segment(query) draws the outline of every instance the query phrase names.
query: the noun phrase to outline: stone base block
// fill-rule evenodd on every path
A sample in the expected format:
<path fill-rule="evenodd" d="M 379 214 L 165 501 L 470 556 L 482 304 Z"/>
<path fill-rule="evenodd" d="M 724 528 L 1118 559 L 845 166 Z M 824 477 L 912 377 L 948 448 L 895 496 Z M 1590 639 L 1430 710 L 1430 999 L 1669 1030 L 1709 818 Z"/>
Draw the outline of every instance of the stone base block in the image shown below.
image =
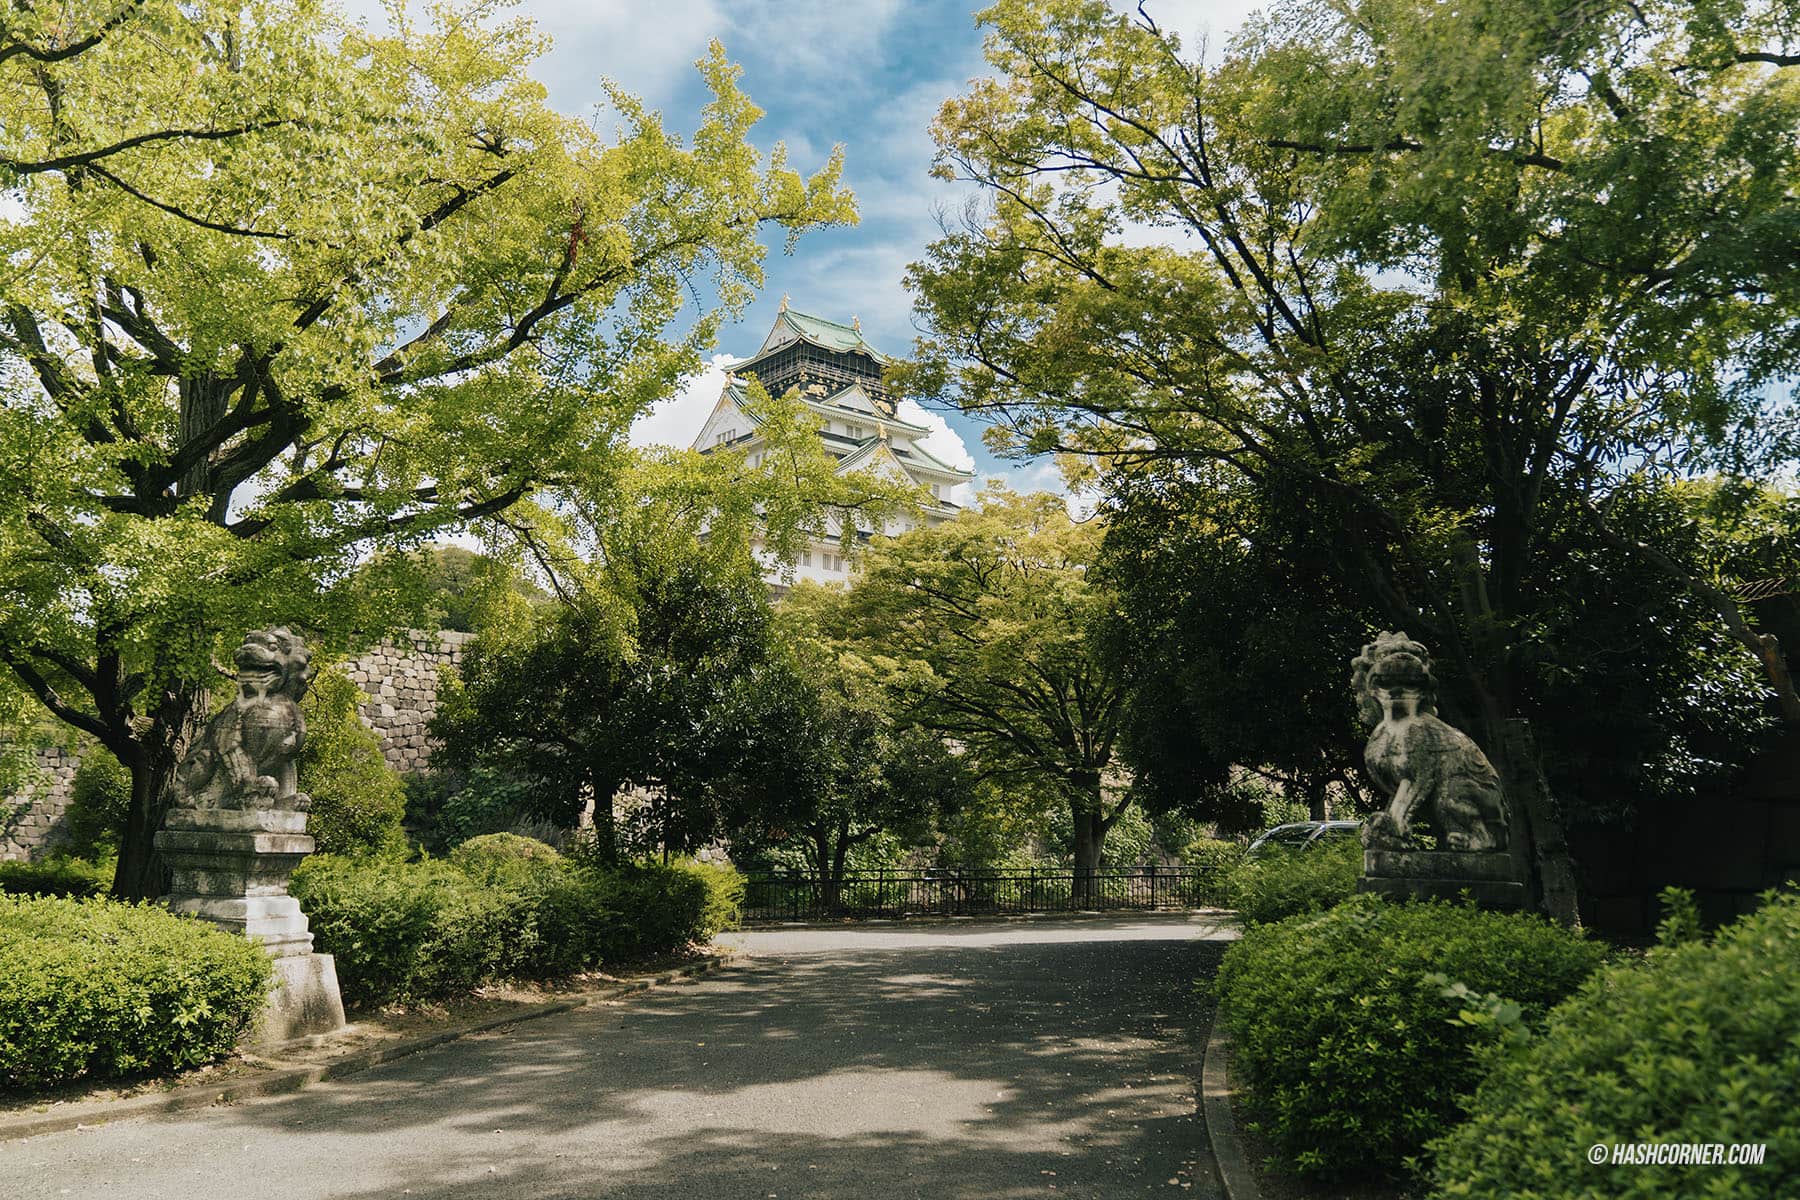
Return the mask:
<path fill-rule="evenodd" d="M 193 915 L 231 932 L 260 942 L 272 954 L 278 956 L 311 955 L 313 941 L 308 921 L 294 898 L 286 894 L 223 897 L 174 894 L 166 900 L 171 911 L 179 915 Z"/>
<path fill-rule="evenodd" d="M 307 1036 L 334 1032 L 347 1026 L 333 956 L 320 954 L 304 954 L 276 959 L 276 976 L 261 1022 L 245 1044 L 265 1047 Z"/>
<path fill-rule="evenodd" d="M 1522 875 L 1519 863 L 1509 851 L 1443 851 L 1364 849 L 1364 875 L 1374 877 L 1420 879 L 1443 878 L 1475 880 L 1518 881 Z"/>

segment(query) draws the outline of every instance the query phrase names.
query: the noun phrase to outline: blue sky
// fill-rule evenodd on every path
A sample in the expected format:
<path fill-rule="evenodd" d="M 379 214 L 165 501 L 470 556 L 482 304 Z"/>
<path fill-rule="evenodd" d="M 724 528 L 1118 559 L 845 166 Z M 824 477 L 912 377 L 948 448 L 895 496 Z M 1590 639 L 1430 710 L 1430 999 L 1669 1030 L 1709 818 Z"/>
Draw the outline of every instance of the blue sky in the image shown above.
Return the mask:
<path fill-rule="evenodd" d="M 767 287 L 741 321 L 722 330 L 719 351 L 740 356 L 752 353 L 773 321 L 784 293 L 798 309 L 841 321 L 859 316 L 867 339 L 890 354 L 908 354 L 915 332 L 901 275 L 937 232 L 936 214 L 959 205 L 963 192 L 928 175 L 933 149 L 928 127 L 941 103 L 985 70 L 970 0 L 541 0 L 524 0 L 516 10 L 532 17 L 554 45 L 534 70 L 558 110 L 587 116 L 600 98 L 599 79 L 608 77 L 662 112 L 671 129 L 692 130 L 707 95 L 692 64 L 716 37 L 743 70 L 742 87 L 767 114 L 752 135 L 759 148 L 785 141 L 795 168 L 808 173 L 823 163 L 835 143 L 846 147 L 846 182 L 857 197 L 862 222 L 856 227 L 810 234 L 786 257 L 775 239 L 767 263 Z M 1220 42 L 1256 4 L 1246 0 L 1146 0 L 1145 10 L 1190 45 L 1201 35 Z M 976 423 L 947 413 L 948 431 L 930 445 L 945 451 L 959 438 L 981 477 L 1004 473 L 1018 487 L 1059 486 L 1051 463 L 999 463 L 984 451 Z M 691 437 L 718 393 L 717 372 L 691 383 L 686 395 L 663 406 L 633 432 L 637 440 Z M 349 0 L 353 11 L 379 12 L 377 0 Z"/>

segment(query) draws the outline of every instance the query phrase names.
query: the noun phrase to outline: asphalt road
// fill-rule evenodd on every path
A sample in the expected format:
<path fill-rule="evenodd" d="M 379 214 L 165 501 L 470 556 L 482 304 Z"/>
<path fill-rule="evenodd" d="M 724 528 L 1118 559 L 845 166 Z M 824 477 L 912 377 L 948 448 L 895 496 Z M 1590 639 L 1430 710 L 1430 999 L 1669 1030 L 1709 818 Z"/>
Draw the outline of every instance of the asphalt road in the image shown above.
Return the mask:
<path fill-rule="evenodd" d="M 1226 936 L 1196 917 L 1139 918 L 734 934 L 755 959 L 701 981 L 468 1039 L 291 1096 L 0 1143 L 0 1197 L 132 1200 L 346 1200 L 383 1197 L 813 1200 L 1219 1196 L 1195 1103 L 1204 1013 L 1193 980 L 1212 971 Z"/>

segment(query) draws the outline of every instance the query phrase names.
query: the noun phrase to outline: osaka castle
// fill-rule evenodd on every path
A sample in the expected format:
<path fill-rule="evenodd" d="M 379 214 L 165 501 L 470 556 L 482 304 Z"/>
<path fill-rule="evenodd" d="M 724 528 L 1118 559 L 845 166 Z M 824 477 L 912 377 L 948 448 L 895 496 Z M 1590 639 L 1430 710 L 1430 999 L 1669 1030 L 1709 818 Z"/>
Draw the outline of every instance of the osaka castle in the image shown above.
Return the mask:
<path fill-rule="evenodd" d="M 784 296 L 777 319 L 754 357 L 732 366 L 724 390 L 693 444 L 702 452 L 725 447 L 745 453 L 752 467 L 760 462 L 761 443 L 757 419 L 746 410 L 748 382 L 754 377 L 772 397 L 797 388 L 800 398 L 817 420 L 819 436 L 842 474 L 863 470 L 901 474 L 930 497 L 922 513 L 923 524 L 936 524 L 955 515 L 960 507 L 950 499 L 954 487 L 973 478 L 973 473 L 940 461 L 919 444 L 932 430 L 898 419 L 895 400 L 883 383 L 882 372 L 890 359 L 865 341 L 855 318 L 847 325 L 791 310 Z M 779 591 L 799 578 L 827 583 L 848 581 L 850 568 L 846 548 L 835 525 L 804 549 L 794 565 L 777 564 L 758 547 L 766 581 Z M 858 542 L 877 532 L 895 536 L 921 523 L 919 518 L 899 517 L 880 530 L 858 529 Z"/>

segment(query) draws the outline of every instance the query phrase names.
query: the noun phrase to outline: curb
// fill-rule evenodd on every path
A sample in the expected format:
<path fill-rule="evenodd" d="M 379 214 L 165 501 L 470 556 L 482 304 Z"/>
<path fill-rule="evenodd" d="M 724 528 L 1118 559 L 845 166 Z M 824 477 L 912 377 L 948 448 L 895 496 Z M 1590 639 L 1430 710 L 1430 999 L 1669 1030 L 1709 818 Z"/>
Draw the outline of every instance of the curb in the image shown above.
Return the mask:
<path fill-rule="evenodd" d="M 1260 1188 L 1237 1130 L 1231 1106 L 1226 1067 L 1226 1053 L 1230 1044 L 1229 1037 L 1218 1024 L 1216 1014 L 1203 1055 L 1201 1108 L 1215 1166 L 1227 1200 L 1261 1200 Z"/>
<path fill-rule="evenodd" d="M 474 1034 L 587 1007 L 730 966 L 747 956 L 740 953 L 716 954 L 678 969 L 541 1004 L 414 1039 L 352 1053 L 330 1063 L 305 1066 L 281 1063 L 277 1058 L 258 1056 L 276 1068 L 221 1085 L 197 1084 L 165 1092 L 114 1100 L 74 1104 L 59 1112 L 0 1117 L 0 1142 L 71 1130 L 89 1129 L 103 1123 L 165 1112 L 175 1112 L 300 1091 L 310 1085 L 351 1075 Z M 287 1044 L 289 1049 L 320 1044 L 326 1039 L 314 1037 Z"/>

